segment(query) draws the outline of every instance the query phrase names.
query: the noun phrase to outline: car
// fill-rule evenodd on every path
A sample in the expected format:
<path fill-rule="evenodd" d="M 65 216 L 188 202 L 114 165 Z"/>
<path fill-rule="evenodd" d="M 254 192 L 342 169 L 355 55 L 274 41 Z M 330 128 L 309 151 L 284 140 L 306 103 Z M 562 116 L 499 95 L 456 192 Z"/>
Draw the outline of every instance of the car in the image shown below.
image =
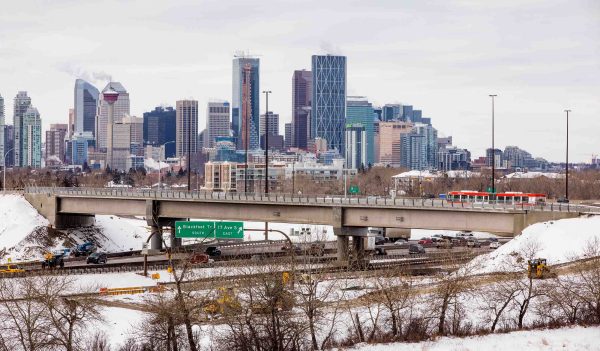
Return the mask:
<path fill-rule="evenodd" d="M 499 241 L 494 241 L 490 242 L 489 248 L 492 249 L 496 249 L 500 247 L 501 245 Z"/>
<path fill-rule="evenodd" d="M 105 253 L 100 252 L 96 252 L 89 255 L 86 260 L 86 264 L 106 264 L 107 262 L 107 254 Z"/>
<path fill-rule="evenodd" d="M 422 245 L 418 244 L 411 244 L 408 250 L 409 254 L 422 254 L 426 253 L 425 249 Z"/>
<path fill-rule="evenodd" d="M 7 274 L 22 273 L 26 271 L 18 266 L 19 265 L 13 264 L 3 264 L 5 265 L 0 265 L 0 274 Z"/>
<path fill-rule="evenodd" d="M 447 238 L 443 238 L 445 239 L 438 239 L 435 244 L 435 245 L 437 248 L 446 249 L 451 249 L 453 248 L 453 244 L 451 239 Z"/>
<path fill-rule="evenodd" d="M 282 246 L 282 251 L 289 252 L 287 253 L 292 253 L 292 250 L 295 255 L 299 255 L 302 254 L 302 250 L 300 246 L 301 245 L 295 244 L 292 245 L 288 242 L 287 241 L 283 247 Z"/>
<path fill-rule="evenodd" d="M 388 243 L 388 239 L 385 237 L 381 236 L 377 236 L 376 238 L 375 236 L 375 245 L 384 245 Z"/>
<path fill-rule="evenodd" d="M 395 238 L 397 239 L 393 239 L 392 242 L 395 245 L 400 245 L 404 244 L 408 242 L 408 240 L 404 238 Z"/>
<path fill-rule="evenodd" d="M 433 240 L 430 238 L 429 238 L 423 237 L 425 238 L 421 238 L 418 242 L 418 244 L 423 245 L 429 245 L 433 244 Z"/>
<path fill-rule="evenodd" d="M 190 256 L 190 263 L 193 264 L 209 263 L 209 255 L 204 253 L 195 253 Z"/>
<path fill-rule="evenodd" d="M 84 256 L 86 256 L 96 251 L 96 247 L 93 243 L 89 242 L 86 242 L 86 243 L 78 245 L 73 249 L 73 254 L 74 252 L 75 257 Z"/>
<path fill-rule="evenodd" d="M 214 246 L 210 246 L 206 248 L 205 253 L 211 257 L 217 257 L 221 256 L 222 253 L 219 247 Z"/>
<path fill-rule="evenodd" d="M 444 236 L 441 234 L 436 234 L 432 235 L 432 238 L 441 238 Z"/>
<path fill-rule="evenodd" d="M 387 255 L 387 252 L 386 252 L 385 248 L 381 247 L 376 247 L 375 250 L 375 255 Z"/>
<path fill-rule="evenodd" d="M 467 247 L 477 248 L 481 247 L 481 243 L 477 240 L 473 238 L 469 238 L 467 241 Z"/>
<path fill-rule="evenodd" d="M 325 252 L 325 244 L 323 243 L 312 243 L 307 247 L 309 248 L 304 248 L 304 250 L 305 254 L 312 256 L 323 256 Z"/>
<path fill-rule="evenodd" d="M 557 199 L 557 203 L 569 203 L 569 199 L 565 197 L 562 197 Z"/>
<path fill-rule="evenodd" d="M 472 231 L 470 231 L 466 230 L 468 231 L 462 231 L 456 234 L 456 237 L 473 237 L 473 235 Z"/>

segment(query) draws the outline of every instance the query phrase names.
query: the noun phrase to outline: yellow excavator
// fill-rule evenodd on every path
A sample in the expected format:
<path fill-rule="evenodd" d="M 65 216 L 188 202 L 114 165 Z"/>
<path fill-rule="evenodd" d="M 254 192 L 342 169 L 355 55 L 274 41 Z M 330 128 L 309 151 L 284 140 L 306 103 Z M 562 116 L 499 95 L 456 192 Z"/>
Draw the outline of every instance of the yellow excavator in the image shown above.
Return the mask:
<path fill-rule="evenodd" d="M 535 258 L 537 259 L 532 259 L 528 261 L 528 278 L 542 279 L 547 278 L 554 277 L 557 275 L 551 271 L 547 266 L 547 262 L 545 258 Z"/>

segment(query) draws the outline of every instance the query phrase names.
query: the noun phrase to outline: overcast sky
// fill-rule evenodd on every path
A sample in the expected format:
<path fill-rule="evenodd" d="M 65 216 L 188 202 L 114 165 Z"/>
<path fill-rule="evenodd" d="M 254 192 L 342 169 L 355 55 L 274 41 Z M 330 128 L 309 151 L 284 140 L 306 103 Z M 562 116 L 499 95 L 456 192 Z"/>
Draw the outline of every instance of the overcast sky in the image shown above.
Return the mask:
<path fill-rule="evenodd" d="M 310 55 L 326 53 L 342 54 L 348 57 L 348 95 L 363 95 L 376 105 L 397 102 L 411 104 L 432 120 L 441 135 L 453 135 L 455 145 L 471 149 L 474 157 L 481 155 L 491 142 L 491 103 L 488 94 L 496 93 L 496 146 L 517 145 L 538 156 L 557 161 L 564 159 L 565 137 L 565 108 L 571 108 L 570 155 L 573 161 L 589 161 L 593 153 L 600 153 L 600 0 L 539 1 L 483 0 L 442 1 L 268 0 L 164 1 L 4 0 L 0 12 L 0 93 L 5 99 L 7 123 L 12 123 L 12 100 L 18 90 L 27 90 L 42 117 L 44 129 L 51 123 L 68 123 L 68 109 L 72 107 L 74 80 L 79 77 L 90 80 L 101 90 L 109 76 L 123 84 L 130 94 L 132 114 L 138 116 L 160 104 L 174 105 L 176 99 L 195 98 L 201 105 L 200 130 L 205 128 L 205 105 L 209 99 L 231 99 L 231 60 L 236 51 L 243 50 L 261 56 L 260 86 L 273 92 L 270 101 L 271 109 L 281 116 L 281 132 L 284 123 L 291 120 L 291 78 L 294 69 L 310 69 Z"/>

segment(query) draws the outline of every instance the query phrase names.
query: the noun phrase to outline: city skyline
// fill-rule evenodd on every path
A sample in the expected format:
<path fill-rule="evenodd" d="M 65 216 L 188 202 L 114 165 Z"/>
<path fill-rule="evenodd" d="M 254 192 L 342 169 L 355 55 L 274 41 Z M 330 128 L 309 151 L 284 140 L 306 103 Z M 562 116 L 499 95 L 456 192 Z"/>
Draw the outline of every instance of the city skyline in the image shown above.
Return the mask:
<path fill-rule="evenodd" d="M 8 4 L 0 17 L 0 56 L 6 64 L 0 68 L 0 94 L 5 97 L 5 111 L 12 111 L 12 97 L 22 90 L 27 91 L 43 117 L 44 131 L 53 123 L 66 123 L 73 100 L 72 90 L 75 78 L 87 79 L 100 90 L 110 77 L 123 84 L 131 95 L 131 113 L 137 117 L 161 104 L 175 106 L 175 101 L 192 97 L 203 107 L 212 98 L 231 100 L 231 61 L 237 50 L 244 49 L 261 56 L 261 88 L 271 90 L 270 109 L 281 114 L 281 126 L 291 121 L 292 88 L 289 79 L 295 70 L 309 69 L 312 54 L 332 53 L 347 56 L 347 94 L 365 96 L 376 106 L 397 102 L 413 104 L 421 109 L 442 135 L 452 135 L 457 145 L 469 148 L 474 156 L 484 155 L 491 136 L 491 106 L 488 94 L 498 94 L 496 105 L 496 146 L 519 145 L 533 154 L 554 161 L 564 160 L 564 108 L 572 108 L 570 159 L 574 162 L 588 161 L 599 150 L 595 131 L 600 125 L 600 4 L 585 1 L 541 3 L 534 0 L 485 5 L 471 2 L 440 2 L 427 6 L 414 2 L 351 3 L 338 1 L 318 5 L 326 12 L 337 10 L 325 22 L 310 15 L 310 6 L 292 11 L 286 9 L 289 3 L 237 4 L 211 4 L 204 6 L 183 2 L 177 10 L 162 1 L 146 7 L 119 3 L 120 12 L 110 6 L 62 2 L 41 6 L 26 1 L 22 4 Z M 100 23 L 90 23 L 73 15 L 87 10 L 103 15 L 110 11 L 117 26 L 108 29 Z M 175 56 L 167 49 L 190 40 L 198 41 L 200 55 Z M 255 21 L 265 8 L 277 14 L 278 31 Z M 229 25 L 226 30 L 211 28 L 217 18 Z M 213 45 L 217 39 L 220 45 L 205 54 L 201 47 Z M 169 43 L 164 50 L 155 50 L 154 41 Z M 153 29 L 144 24 L 153 19 L 159 24 Z M 199 114 L 199 124 L 205 125 L 205 114 Z M 6 123 L 13 123 L 11 113 L 6 113 Z M 264 101 L 261 95 L 260 113 L 264 113 Z M 125 20 L 126 14 L 136 13 L 132 19 Z M 354 26 L 358 20 L 370 25 Z M 101 35 L 105 31 L 122 35 Z"/>

